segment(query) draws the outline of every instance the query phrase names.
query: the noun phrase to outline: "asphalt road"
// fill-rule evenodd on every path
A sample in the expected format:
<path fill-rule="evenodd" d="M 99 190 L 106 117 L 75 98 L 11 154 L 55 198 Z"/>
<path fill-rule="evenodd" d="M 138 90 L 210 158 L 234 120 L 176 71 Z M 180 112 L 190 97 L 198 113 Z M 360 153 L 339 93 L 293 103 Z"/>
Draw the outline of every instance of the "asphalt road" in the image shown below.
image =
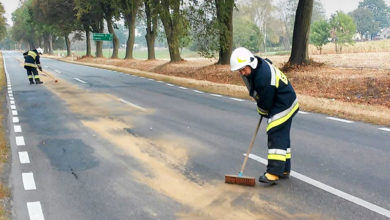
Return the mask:
<path fill-rule="evenodd" d="M 22 54 L 15 52 L 3 52 L 9 80 L 7 100 L 9 134 L 12 154 L 9 176 L 12 198 L 12 219 L 143 219 L 166 219 L 189 218 L 212 219 L 314 219 L 390 219 L 390 129 L 365 123 L 340 120 L 319 114 L 300 112 L 294 119 L 292 126 L 292 167 L 295 172 L 291 179 L 280 181 L 277 186 L 267 187 L 260 184 L 253 188 L 223 184 L 224 174 L 236 174 L 240 167 L 258 119 L 254 103 L 202 92 L 131 75 L 48 59 L 42 59 L 43 69 L 49 73 L 42 75 L 44 85 L 29 85 L 22 63 Z M 265 125 L 263 124 L 257 137 L 254 149 L 244 175 L 258 177 L 266 169 L 260 158 L 266 158 L 266 144 Z M 55 83 L 47 74 L 54 76 L 59 82 Z"/>

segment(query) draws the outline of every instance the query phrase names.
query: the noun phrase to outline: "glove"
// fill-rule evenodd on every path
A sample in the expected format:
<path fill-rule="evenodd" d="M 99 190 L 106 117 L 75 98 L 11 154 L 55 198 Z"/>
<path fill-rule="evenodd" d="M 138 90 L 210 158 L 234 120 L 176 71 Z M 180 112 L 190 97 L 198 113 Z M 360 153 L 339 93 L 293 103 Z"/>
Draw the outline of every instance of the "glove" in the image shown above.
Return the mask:
<path fill-rule="evenodd" d="M 257 107 L 257 110 L 258 114 L 264 117 L 268 118 L 268 112 L 266 110 L 260 109 L 262 108 Z"/>
<path fill-rule="evenodd" d="M 41 72 L 43 71 L 41 66 L 38 67 Z"/>

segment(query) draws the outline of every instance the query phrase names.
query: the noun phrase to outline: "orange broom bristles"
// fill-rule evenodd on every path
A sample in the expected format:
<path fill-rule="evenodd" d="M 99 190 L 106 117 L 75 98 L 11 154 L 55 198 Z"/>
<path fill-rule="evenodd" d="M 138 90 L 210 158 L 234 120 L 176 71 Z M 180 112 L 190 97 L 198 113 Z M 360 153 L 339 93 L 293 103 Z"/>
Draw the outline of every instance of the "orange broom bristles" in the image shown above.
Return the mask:
<path fill-rule="evenodd" d="M 253 177 L 249 177 L 234 175 L 226 175 L 225 178 L 225 183 L 231 184 L 235 184 L 249 186 L 255 186 L 256 182 L 256 179 Z"/>

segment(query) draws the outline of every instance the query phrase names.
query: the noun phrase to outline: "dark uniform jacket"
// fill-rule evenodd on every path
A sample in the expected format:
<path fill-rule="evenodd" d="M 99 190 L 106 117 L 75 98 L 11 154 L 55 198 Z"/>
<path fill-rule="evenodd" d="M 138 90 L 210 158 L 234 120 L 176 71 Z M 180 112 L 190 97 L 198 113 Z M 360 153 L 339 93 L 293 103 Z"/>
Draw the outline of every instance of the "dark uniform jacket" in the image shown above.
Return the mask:
<path fill-rule="evenodd" d="M 281 126 L 298 112 L 299 106 L 295 91 L 284 74 L 277 68 L 272 65 L 271 61 L 257 57 L 258 62 L 257 67 L 253 69 L 249 76 L 243 76 L 244 81 L 249 91 L 250 95 L 256 100 L 259 114 L 260 114 L 268 118 L 267 132 L 271 132 Z"/>
<path fill-rule="evenodd" d="M 25 67 L 29 67 L 40 68 L 40 57 L 36 49 L 28 51 L 27 51 L 24 53 L 23 53 L 25 61 L 24 66 Z"/>

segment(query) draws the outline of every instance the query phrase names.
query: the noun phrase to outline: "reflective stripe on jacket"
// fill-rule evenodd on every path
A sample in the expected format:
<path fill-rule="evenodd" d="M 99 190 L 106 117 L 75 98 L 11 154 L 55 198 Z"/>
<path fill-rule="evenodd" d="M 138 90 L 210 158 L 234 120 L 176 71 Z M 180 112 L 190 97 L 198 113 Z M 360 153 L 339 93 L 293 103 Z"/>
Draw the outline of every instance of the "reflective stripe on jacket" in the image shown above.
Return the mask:
<path fill-rule="evenodd" d="M 28 66 L 32 67 L 37 68 L 37 64 L 39 67 L 40 63 L 40 56 L 39 56 L 37 51 L 35 50 L 31 50 L 24 53 L 23 54 L 25 59 L 24 66 Z"/>

